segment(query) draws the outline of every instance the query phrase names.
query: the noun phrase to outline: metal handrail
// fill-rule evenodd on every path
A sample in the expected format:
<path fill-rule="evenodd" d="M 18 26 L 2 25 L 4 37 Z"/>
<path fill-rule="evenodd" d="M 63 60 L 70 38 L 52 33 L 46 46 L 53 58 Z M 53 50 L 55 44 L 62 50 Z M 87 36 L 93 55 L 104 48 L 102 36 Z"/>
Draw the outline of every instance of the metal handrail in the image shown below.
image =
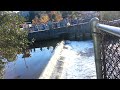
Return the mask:
<path fill-rule="evenodd" d="M 99 29 L 112 34 L 116 36 L 120 37 L 120 28 L 118 27 L 112 26 L 101 24 L 97 23 L 99 24 L 96 24 L 96 27 Z"/>
<path fill-rule="evenodd" d="M 120 37 L 120 27 L 111 26 L 109 25 L 101 24 L 100 25 L 99 20 L 96 16 L 95 18 L 91 19 L 91 22 L 90 20 L 92 28 L 97 29 L 104 31 L 108 33 L 110 33 L 116 36 Z M 99 32 L 97 31 L 99 30 L 95 31 L 95 32 Z"/>

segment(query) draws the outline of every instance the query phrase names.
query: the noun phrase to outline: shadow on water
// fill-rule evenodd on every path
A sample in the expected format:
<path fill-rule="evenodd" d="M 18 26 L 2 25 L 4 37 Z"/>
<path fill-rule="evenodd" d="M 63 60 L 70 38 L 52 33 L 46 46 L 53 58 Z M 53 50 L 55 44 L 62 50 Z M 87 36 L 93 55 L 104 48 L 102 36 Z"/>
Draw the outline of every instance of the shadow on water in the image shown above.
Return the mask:
<path fill-rule="evenodd" d="M 15 60 L 7 60 L 6 62 L 6 59 L 1 57 L 0 59 L 3 59 L 1 60 L 0 61 L 0 78 L 11 79 L 37 79 L 40 75 L 50 59 L 57 44 L 58 42 L 59 44 L 60 40 L 49 40 L 51 41 L 46 41 L 36 42 L 32 45 L 30 45 L 28 49 L 23 51 L 22 53 L 16 54 L 14 56 L 10 56 L 15 58 Z M 14 57 L 15 56 L 17 57 Z"/>

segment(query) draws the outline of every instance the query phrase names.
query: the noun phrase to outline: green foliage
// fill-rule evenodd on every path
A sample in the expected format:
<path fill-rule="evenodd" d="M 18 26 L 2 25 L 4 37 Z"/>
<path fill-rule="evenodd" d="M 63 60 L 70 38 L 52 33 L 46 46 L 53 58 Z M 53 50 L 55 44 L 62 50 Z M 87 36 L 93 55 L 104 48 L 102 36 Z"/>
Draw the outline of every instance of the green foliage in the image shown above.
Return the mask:
<path fill-rule="evenodd" d="M 23 23 L 25 19 L 22 17 L 18 15 L 4 14 L 5 15 L 0 15 L 0 36 L 1 34 L 0 39 L 0 52 L 1 52 L 3 57 L 11 61 L 14 60 L 15 60 L 16 56 L 19 51 L 19 53 L 23 50 L 21 49 L 25 49 L 26 48 L 28 43 L 27 36 L 27 31 L 23 30 L 21 30 L 19 26 Z"/>

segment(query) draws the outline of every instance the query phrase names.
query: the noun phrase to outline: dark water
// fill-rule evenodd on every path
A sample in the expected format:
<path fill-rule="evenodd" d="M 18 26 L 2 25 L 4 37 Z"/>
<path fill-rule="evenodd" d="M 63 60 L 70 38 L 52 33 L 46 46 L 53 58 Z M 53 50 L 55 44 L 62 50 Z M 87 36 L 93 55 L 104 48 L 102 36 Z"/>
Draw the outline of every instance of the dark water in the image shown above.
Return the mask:
<path fill-rule="evenodd" d="M 3 72 L 3 78 L 6 79 L 35 79 L 39 78 L 39 77 L 47 64 L 51 57 L 54 51 L 57 44 L 58 43 L 60 42 L 58 40 L 54 40 L 52 41 L 46 41 L 38 43 L 33 44 L 35 45 L 30 46 L 30 49 L 27 50 L 28 54 L 27 55 L 21 54 L 17 54 L 17 59 L 15 61 L 9 62 L 4 65 L 4 68 L 0 71 L 2 72 L 3 69 Z"/>

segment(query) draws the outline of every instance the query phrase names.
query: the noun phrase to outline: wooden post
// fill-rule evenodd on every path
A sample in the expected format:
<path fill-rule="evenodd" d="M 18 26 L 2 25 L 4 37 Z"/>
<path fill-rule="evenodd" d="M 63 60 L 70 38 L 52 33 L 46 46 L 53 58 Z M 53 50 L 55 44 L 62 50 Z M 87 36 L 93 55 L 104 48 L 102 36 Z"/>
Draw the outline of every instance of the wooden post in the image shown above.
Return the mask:
<path fill-rule="evenodd" d="M 100 51 L 100 35 L 98 34 L 99 32 L 98 28 L 97 30 L 97 25 L 99 21 L 99 19 L 95 17 L 96 18 L 93 18 L 90 22 L 92 35 L 94 43 L 94 47 L 95 61 L 96 69 L 97 79 L 102 79 L 102 69 L 101 60 L 99 59 L 101 58 L 100 54 L 101 56 Z"/>

